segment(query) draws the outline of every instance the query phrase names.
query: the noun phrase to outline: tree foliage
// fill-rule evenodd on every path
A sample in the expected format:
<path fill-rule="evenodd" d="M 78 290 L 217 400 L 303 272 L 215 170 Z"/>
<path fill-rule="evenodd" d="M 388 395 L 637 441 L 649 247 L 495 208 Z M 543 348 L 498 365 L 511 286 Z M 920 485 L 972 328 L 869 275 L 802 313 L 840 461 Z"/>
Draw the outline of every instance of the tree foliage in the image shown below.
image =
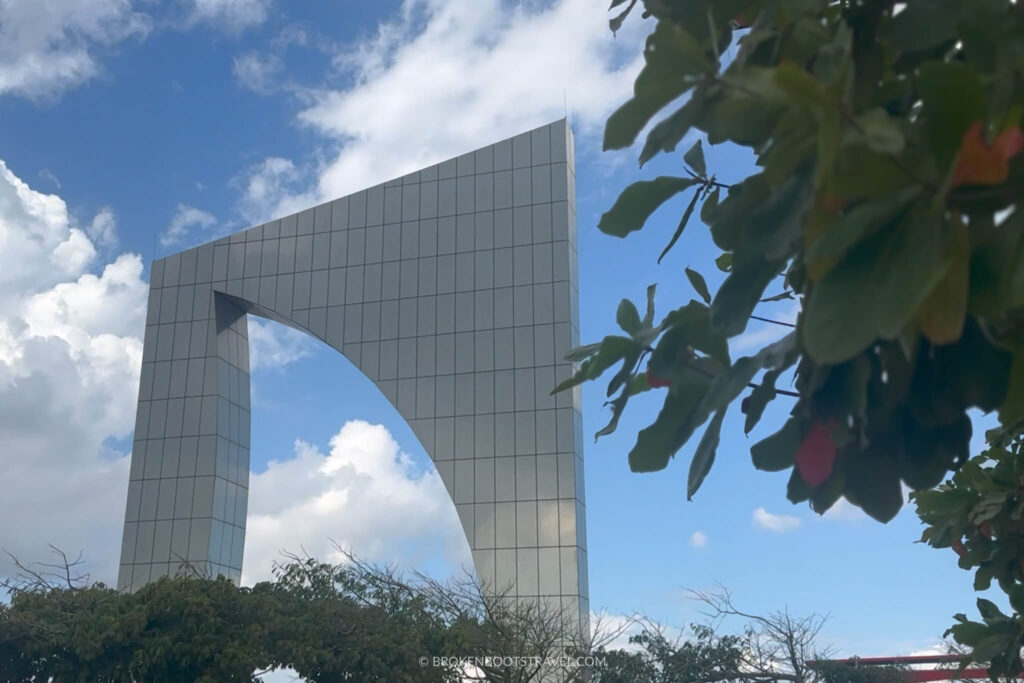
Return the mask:
<path fill-rule="evenodd" d="M 936 548 L 952 548 L 959 557 L 960 568 L 975 571 L 974 586 L 976 590 L 988 590 L 994 580 L 1009 599 L 1012 614 L 1004 614 L 992 601 L 982 598 L 976 600 L 981 621 L 971 621 L 963 614 L 954 615 L 956 622 L 946 633 L 971 650 L 969 660 L 988 663 L 990 674 L 1016 676 L 1024 672 L 1020 656 L 1024 638 L 1024 555 L 1021 530 L 1024 519 L 1024 440 L 1019 435 L 1007 442 L 997 439 L 986 451 L 970 460 L 948 481 L 934 490 L 913 493 L 919 515 L 926 526 L 921 540 Z"/>
<path fill-rule="evenodd" d="M 793 469 L 786 495 L 822 513 L 843 496 L 877 519 L 888 522 L 902 506 L 901 481 L 914 490 L 932 488 L 967 459 L 972 427 L 968 410 L 997 411 L 1003 427 L 1019 430 L 1024 422 L 1024 211 L 1012 210 L 1024 191 L 1024 134 L 1019 126 L 1024 108 L 1024 7 L 1010 0 L 837 1 L 833 0 L 643 0 L 644 16 L 655 20 L 632 98 L 609 117 L 605 131 L 605 149 L 627 148 L 665 107 L 685 95 L 684 103 L 651 126 L 639 158 L 642 164 L 698 131 L 711 145 L 727 142 L 753 150 L 759 170 L 728 186 L 709 173 L 700 139 L 682 158 L 686 174 L 638 181 L 626 188 L 598 224 L 603 232 L 622 237 L 641 228 L 656 209 L 677 193 L 693 193 L 666 250 L 674 245 L 698 207 L 721 254 L 715 261 L 727 276 L 713 296 L 699 272 L 686 270 L 698 298 L 655 321 L 652 287 L 643 319 L 628 299 L 620 304 L 617 319 L 624 333 L 572 351 L 579 371 L 558 390 L 592 379 L 619 365 L 608 387 L 613 420 L 598 436 L 613 431 L 630 395 L 667 385 L 664 406 L 653 423 L 640 432 L 628 460 L 633 471 L 658 471 L 706 423 L 691 464 L 687 496 L 693 496 L 713 464 L 723 414 L 741 397 L 748 433 L 777 394 L 778 377 L 793 369 L 797 398 L 786 425 L 751 449 L 755 467 L 771 471 Z M 726 340 L 743 332 L 773 282 L 800 305 L 793 331 L 752 356 L 730 359 Z M 722 63 L 739 21 L 746 25 L 733 60 Z M 617 29 L 635 1 L 611 22 Z"/>
<path fill-rule="evenodd" d="M 133 593 L 119 592 L 75 573 L 79 564 L 58 553 L 61 561 L 50 565 L 21 565 L 19 577 L 1 582 L 11 595 L 10 604 L 0 603 L 0 683 L 32 681 L 118 683 L 138 681 L 161 683 L 256 681 L 258 673 L 288 667 L 310 683 L 360 681 L 444 683 L 474 680 L 515 683 L 545 680 L 554 668 L 564 668 L 560 680 L 579 680 L 586 670 L 567 662 L 566 657 L 590 653 L 600 643 L 584 637 L 579 621 L 536 600 L 519 600 L 500 595 L 484 595 L 473 576 L 458 577 L 442 582 L 417 574 L 410 578 L 349 556 L 340 565 L 292 555 L 276 566 L 274 580 L 242 588 L 223 577 L 185 576 L 159 578 Z M 469 669 L 461 665 L 459 657 L 485 660 Z"/>
<path fill-rule="evenodd" d="M 764 471 L 791 471 L 786 496 L 822 514 L 843 497 L 879 521 L 889 522 L 903 505 L 902 485 L 924 493 L 966 464 L 966 469 L 938 493 L 918 496 L 930 544 L 962 543 L 981 580 L 1019 581 L 1022 537 L 1019 524 L 992 538 L 973 537 L 978 520 L 998 508 L 997 521 L 1017 508 L 1017 490 L 991 488 L 1013 460 L 1002 447 L 1024 431 L 1024 209 L 1018 205 L 1024 195 L 1024 2 L 1005 0 L 613 0 L 611 28 L 616 31 L 635 9 L 653 23 L 632 97 L 608 117 L 604 149 L 630 148 L 646 128 L 639 164 L 698 136 L 681 160 L 683 173 L 635 182 L 624 190 L 597 227 L 620 238 L 643 228 L 653 212 L 676 195 L 691 193 L 665 251 L 674 247 L 697 212 L 721 253 L 715 260 L 725 279 L 713 293 L 701 273 L 686 269 L 698 297 L 656 319 L 650 287 L 644 317 L 625 299 L 616 316 L 623 333 L 572 351 L 578 371 L 556 391 L 614 372 L 607 390 L 613 418 L 596 436 L 613 432 L 631 396 L 667 386 L 664 404 L 652 424 L 640 430 L 628 458 L 632 471 L 658 471 L 704 427 L 689 467 L 687 498 L 692 497 L 712 469 L 724 414 L 739 401 L 748 434 L 780 393 L 794 398 L 787 422 L 751 448 L 753 465 Z M 1024 628 L 1018 614 L 983 630 L 967 621 L 953 628 L 954 638 L 978 647 L 974 655 L 1000 669 L 1019 671 Z M 761 305 L 784 298 L 795 300 L 799 313 L 790 333 L 750 356 L 731 359 L 727 341 L 745 331 Z M 703 142 L 747 147 L 756 158 L 757 172 L 726 184 L 706 162 Z M 985 464 L 970 464 L 971 410 L 999 415 Z M 781 377 L 793 377 L 794 392 L 775 388 Z M 1002 619 L 985 606 L 985 619 Z"/>

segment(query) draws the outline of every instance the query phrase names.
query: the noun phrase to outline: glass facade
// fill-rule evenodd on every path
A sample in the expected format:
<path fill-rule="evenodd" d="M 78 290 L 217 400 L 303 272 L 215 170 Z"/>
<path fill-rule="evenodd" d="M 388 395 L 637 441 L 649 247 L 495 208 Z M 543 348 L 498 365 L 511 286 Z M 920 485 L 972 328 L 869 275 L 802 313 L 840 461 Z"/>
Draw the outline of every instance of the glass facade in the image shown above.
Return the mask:
<path fill-rule="evenodd" d="M 240 579 L 248 495 L 250 408 L 247 314 L 260 315 L 312 334 L 343 354 L 373 381 L 408 422 L 433 461 L 458 511 L 480 580 L 489 592 L 558 603 L 585 622 L 589 612 L 579 390 L 551 396 L 549 390 L 576 370 L 564 357 L 579 339 L 573 135 L 564 119 L 369 189 L 159 260 L 153 263 L 119 580 L 119 588 L 131 591 L 160 576 L 176 574 L 185 562 L 202 572 Z"/>

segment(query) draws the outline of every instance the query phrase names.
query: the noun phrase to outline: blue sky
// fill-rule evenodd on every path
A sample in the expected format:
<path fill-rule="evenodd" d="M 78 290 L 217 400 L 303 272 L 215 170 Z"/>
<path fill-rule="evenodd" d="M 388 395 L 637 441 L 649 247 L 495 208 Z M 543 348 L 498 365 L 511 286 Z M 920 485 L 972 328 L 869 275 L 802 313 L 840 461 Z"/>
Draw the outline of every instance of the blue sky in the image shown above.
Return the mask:
<path fill-rule="evenodd" d="M 655 263 L 688 197 L 667 203 L 642 233 L 623 241 L 602 235 L 594 226 L 622 187 L 637 177 L 636 151 L 600 152 L 602 121 L 629 93 L 648 24 L 636 17 L 613 39 L 602 7 L 586 0 L 514 3 L 484 0 L 286 3 L 280 0 L 93 0 L 15 0 L 0 5 L 0 360 L 0 479 L 8 490 L 0 499 L 0 545 L 28 560 L 45 559 L 47 541 L 86 555 L 95 578 L 112 582 L 122 520 L 150 259 L 359 189 L 568 115 L 576 136 L 582 339 L 589 342 L 613 331 L 615 309 L 622 296 L 641 301 L 646 285 L 657 282 L 661 314 L 693 296 L 682 269 L 701 269 L 713 290 L 720 281 L 707 231 L 696 220 L 661 266 Z M 676 626 L 702 618 L 683 590 L 727 586 L 744 610 L 831 613 L 822 639 L 847 655 L 905 654 L 934 646 L 956 611 L 973 611 L 971 576 L 956 567 L 954 554 L 915 544 L 922 528 L 910 507 L 884 527 L 845 504 L 823 518 L 785 501 L 786 474 L 757 473 L 750 464 L 748 445 L 779 427 L 788 408 L 784 396 L 774 403 L 751 438 L 744 437 L 737 410 L 727 417 L 715 467 L 693 502 L 684 501 L 691 444 L 660 474 L 629 473 L 625 455 L 663 398 L 657 393 L 632 402 L 616 433 L 594 444 L 591 437 L 608 419 L 600 384 L 583 389 L 591 605 L 615 615 L 639 612 Z M 377 390 L 341 356 L 282 327 L 252 323 L 254 415 L 247 577 L 263 577 L 278 548 L 330 555 L 330 538 L 369 558 L 444 574 L 469 557 L 455 514 L 411 431 Z M 752 158 L 742 149 L 707 149 L 708 167 L 727 183 L 753 172 Z M 734 341 L 734 355 L 752 352 L 778 335 L 772 328 L 753 327 Z M 680 172 L 680 156 L 650 162 L 640 177 Z M 785 318 L 795 311 L 783 302 L 763 313 Z"/>

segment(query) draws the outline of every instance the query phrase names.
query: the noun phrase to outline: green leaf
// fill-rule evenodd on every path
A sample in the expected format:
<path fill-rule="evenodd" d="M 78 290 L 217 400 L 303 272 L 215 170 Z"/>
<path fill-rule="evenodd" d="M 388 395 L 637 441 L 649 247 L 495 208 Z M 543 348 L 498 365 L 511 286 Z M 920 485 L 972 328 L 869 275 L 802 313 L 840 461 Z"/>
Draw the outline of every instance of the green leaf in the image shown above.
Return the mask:
<path fill-rule="evenodd" d="M 1002 424 L 1006 426 L 1014 425 L 1024 419 L 1024 345 L 1020 345 L 1014 351 L 1012 364 L 1008 382 L 1006 397 L 999 409 L 999 418 Z"/>
<path fill-rule="evenodd" d="M 962 333 L 966 317 L 971 251 L 970 239 L 967 227 L 958 216 L 952 216 L 950 226 L 952 234 L 946 249 L 946 254 L 949 264 L 942 278 L 923 302 L 917 316 L 922 334 L 935 345 L 950 344 L 959 339 Z"/>
<path fill-rule="evenodd" d="M 803 234 L 804 216 L 812 201 L 811 187 L 805 176 L 795 175 L 788 178 L 783 185 L 750 213 L 741 231 L 742 245 L 742 253 L 754 255 L 759 258 L 769 261 L 786 258 Z"/>
<path fill-rule="evenodd" d="M 739 246 L 742 232 L 752 213 L 769 200 L 771 189 L 762 173 L 747 178 L 730 188 L 725 199 L 708 209 L 707 205 L 702 212 L 702 219 L 711 230 L 713 240 L 718 247 L 726 251 L 733 251 Z"/>
<path fill-rule="evenodd" d="M 878 152 L 886 154 L 898 154 L 903 151 L 905 144 L 905 138 L 897 120 L 886 113 L 884 109 L 878 108 L 867 111 L 858 118 L 859 126 L 864 129 L 865 140 L 870 148 Z"/>
<path fill-rule="evenodd" d="M 716 258 L 715 261 L 716 266 L 723 272 L 727 273 L 731 271 L 732 263 L 732 254 L 726 251 Z"/>
<path fill-rule="evenodd" d="M 704 277 L 697 271 L 687 267 L 685 270 L 686 275 L 691 284 L 704 301 L 709 304 L 711 303 L 711 297 Z"/>
<path fill-rule="evenodd" d="M 949 425 L 944 425 L 931 429 L 914 424 L 908 426 L 904 431 L 904 442 L 899 465 L 901 477 L 910 488 L 916 490 L 928 490 L 940 484 L 948 472 L 956 467 L 955 462 L 966 460 L 969 454 L 972 426 L 969 417 L 961 415 L 960 419 Z"/>
<path fill-rule="evenodd" d="M 701 140 L 698 139 L 697 141 L 684 156 L 684 162 L 689 165 L 698 176 L 702 177 L 706 177 L 706 167 Z"/>
<path fill-rule="evenodd" d="M 694 210 L 697 201 L 700 195 L 700 191 L 696 191 L 686 209 L 678 225 L 676 230 L 671 239 L 657 259 L 658 264 L 675 244 L 678 240 L 686 226 Z"/>
<path fill-rule="evenodd" d="M 623 238 L 629 233 L 641 229 L 651 214 L 663 203 L 676 194 L 698 183 L 696 179 L 662 176 L 651 180 L 639 181 L 632 184 L 622 192 L 610 210 L 603 214 L 597 226 L 604 233 Z"/>
<path fill-rule="evenodd" d="M 845 484 L 845 472 L 837 466 L 826 481 L 816 487 L 813 491 L 810 497 L 810 504 L 813 511 L 820 515 L 825 514 L 839 499 L 842 495 Z"/>
<path fill-rule="evenodd" d="M 687 487 L 687 500 L 690 500 L 700 487 L 713 465 L 717 448 L 719 444 L 721 427 L 725 412 L 725 408 L 716 413 L 708 425 L 697 447 L 689 468 Z"/>
<path fill-rule="evenodd" d="M 798 337 L 795 330 L 778 341 L 765 347 L 753 356 L 741 358 L 714 379 L 705 396 L 700 408 L 705 416 L 714 411 L 723 410 L 748 386 L 757 372 L 766 367 L 773 368 L 780 365 L 796 351 Z M 698 419 L 703 420 L 698 412 Z"/>
<path fill-rule="evenodd" d="M 696 90 L 688 101 L 673 113 L 653 126 L 648 135 L 639 157 L 639 162 L 641 167 L 645 164 L 659 152 L 672 152 L 683 138 L 692 128 L 700 114 L 705 101 L 702 90 Z"/>
<path fill-rule="evenodd" d="M 1008 595 L 1011 606 L 1018 614 L 1024 614 L 1024 585 L 1016 584 Z"/>
<path fill-rule="evenodd" d="M 772 80 L 789 98 L 794 103 L 801 106 L 820 106 L 830 104 L 829 100 L 817 79 L 812 75 L 795 64 L 789 62 L 781 64 L 775 68 Z"/>
<path fill-rule="evenodd" d="M 585 381 L 599 377 L 605 370 L 624 358 L 632 352 L 637 351 L 637 342 L 632 339 L 620 336 L 611 335 L 606 337 L 601 343 L 597 353 L 583 362 L 576 374 L 558 385 L 551 391 L 552 395 L 577 385 Z"/>
<path fill-rule="evenodd" d="M 650 327 L 653 323 L 655 313 L 654 308 L 654 301 L 656 289 L 656 283 L 648 286 L 646 294 L 646 311 L 642 323 L 645 328 Z"/>
<path fill-rule="evenodd" d="M 821 188 L 832 176 L 837 156 L 842 143 L 842 132 L 841 113 L 838 106 L 828 106 L 822 109 L 818 126 L 817 145 L 818 157 L 814 180 L 814 188 Z"/>
<path fill-rule="evenodd" d="M 999 621 L 1007 619 L 1007 616 L 1001 612 L 995 604 L 989 600 L 982 598 L 977 598 L 977 607 L 983 619 L 988 623 L 991 621 Z"/>
<path fill-rule="evenodd" d="M 614 432 L 630 396 L 629 391 L 623 391 L 620 395 L 608 403 L 612 408 L 612 415 L 607 425 L 596 433 L 594 438 L 596 442 L 601 436 L 605 436 Z"/>
<path fill-rule="evenodd" d="M 629 299 L 622 299 L 617 309 L 616 316 L 616 320 L 621 329 L 630 335 L 634 335 L 640 330 L 642 323 L 636 307 Z"/>
<path fill-rule="evenodd" d="M 971 658 L 983 662 L 991 662 L 995 658 L 1009 651 L 1013 652 L 1013 656 L 1017 656 L 1018 647 L 1015 647 L 1015 638 L 1005 634 L 996 634 L 987 637 L 978 642 L 971 654 Z"/>
<path fill-rule="evenodd" d="M 636 443 L 629 454 L 628 459 L 631 470 L 635 472 L 650 472 L 664 469 L 671 458 L 688 439 L 698 425 L 691 424 L 690 416 L 697 407 L 710 381 L 706 376 L 694 371 L 689 371 L 681 376 L 682 387 L 677 391 L 669 392 L 655 422 L 639 432 Z"/>
<path fill-rule="evenodd" d="M 896 516 L 903 504 L 903 497 L 897 465 L 887 452 L 873 444 L 853 457 L 843 458 L 846 480 L 845 497 L 852 503 L 858 506 L 867 514 L 878 521 L 886 523 Z"/>
<path fill-rule="evenodd" d="M 787 483 L 787 491 L 786 496 L 789 501 L 795 504 L 810 500 L 815 490 L 803 480 L 798 470 L 794 467 L 791 472 L 790 477 Z"/>
<path fill-rule="evenodd" d="M 866 198 L 880 198 L 889 196 L 898 189 L 916 184 L 914 178 L 896 164 L 891 157 L 872 150 L 865 144 L 846 144 L 839 152 L 832 181 L 832 189 L 835 194 L 852 202 Z M 926 168 L 919 168 L 905 159 L 918 176 L 928 177 L 934 173 Z M 910 156 L 905 152 L 904 157 Z"/>
<path fill-rule="evenodd" d="M 833 224 L 824 234 L 811 245 L 806 254 L 806 260 L 810 262 L 841 255 L 864 239 L 874 234 L 903 212 L 906 208 L 920 192 L 919 188 L 911 187 L 896 192 L 882 199 L 865 201 L 848 211 Z"/>
<path fill-rule="evenodd" d="M 978 622 L 969 621 L 967 622 L 954 625 L 949 629 L 949 633 L 953 636 L 956 642 L 969 647 L 973 647 L 978 644 L 981 640 L 989 635 L 989 628 L 983 624 Z"/>
<path fill-rule="evenodd" d="M 920 66 L 918 83 L 923 107 L 922 112 L 925 119 L 929 145 L 935 155 L 940 169 L 945 170 L 957 155 L 964 134 L 973 122 L 982 120 L 985 106 L 984 89 L 977 73 L 967 66 L 958 62 L 929 62 Z"/>
<path fill-rule="evenodd" d="M 730 364 L 727 341 L 724 337 L 715 333 L 711 328 L 708 307 L 696 301 L 692 301 L 685 306 L 669 313 L 660 325 L 667 332 L 659 342 L 651 358 L 652 365 L 658 363 L 667 349 L 690 346 L 706 354 L 726 367 Z"/>
<path fill-rule="evenodd" d="M 612 433 L 616 430 L 629 398 L 636 395 L 651 390 L 646 373 L 628 376 L 626 385 L 620 395 L 605 405 L 611 405 L 612 413 L 609 423 L 595 434 L 595 442 L 601 437 Z M 627 363 L 630 367 L 633 365 Z"/>
<path fill-rule="evenodd" d="M 606 395 L 610 397 L 632 377 L 632 372 L 638 363 L 641 352 L 638 347 L 624 357 L 622 366 L 619 371 L 615 374 L 609 384 Z"/>
<path fill-rule="evenodd" d="M 745 328 L 750 316 L 760 300 L 767 285 L 777 277 L 784 262 L 755 259 L 744 263 L 732 263 L 732 270 L 718 290 L 711 304 L 710 315 L 712 330 L 716 333 L 726 337 L 731 337 L 741 333 Z"/>
<path fill-rule="evenodd" d="M 918 0 L 907 4 L 903 10 L 890 21 L 879 28 L 878 34 L 880 38 L 892 42 L 898 49 L 908 52 L 920 52 L 934 48 L 956 38 L 956 18 L 959 3 L 954 0 Z"/>
<path fill-rule="evenodd" d="M 621 12 L 621 13 L 609 20 L 609 26 L 614 35 L 621 27 L 625 19 L 636 4 L 637 0 L 630 0 L 630 5 Z M 608 9 L 612 9 L 617 5 L 622 4 L 626 0 L 613 0 L 612 6 Z"/>
<path fill-rule="evenodd" d="M 787 469 L 794 465 L 796 452 L 800 445 L 802 438 L 799 420 L 795 417 L 791 417 L 778 432 L 753 445 L 751 449 L 751 456 L 756 469 L 764 471 L 775 472 Z"/>
<path fill-rule="evenodd" d="M 713 67 L 703 50 L 690 34 L 671 21 L 660 20 L 651 35 L 647 38 L 644 56 L 646 64 L 634 83 L 634 96 L 611 115 L 606 124 L 603 145 L 605 150 L 629 147 L 654 114 L 691 87 L 694 82 L 693 78 Z"/>
<path fill-rule="evenodd" d="M 768 403 L 776 397 L 775 384 L 781 370 L 770 370 L 765 373 L 757 387 L 753 389 L 748 397 L 744 400 L 743 405 L 745 416 L 744 433 L 749 434 L 760 420 Z"/>
<path fill-rule="evenodd" d="M 572 362 L 579 362 L 597 353 L 601 346 L 601 342 L 597 342 L 572 349 L 565 355 L 565 360 Z"/>
<path fill-rule="evenodd" d="M 972 241 L 974 245 L 970 266 L 970 293 L 968 305 L 969 312 L 986 317 L 998 318 L 1005 312 L 1024 303 L 1024 211 L 1018 210 L 996 229 L 994 223 L 982 230 L 981 222 L 971 217 Z"/>
<path fill-rule="evenodd" d="M 908 323 L 925 297 L 943 276 L 948 265 L 942 255 L 943 244 L 934 236 L 942 231 L 942 217 L 938 214 L 919 210 L 851 251 L 845 259 L 826 274 L 811 292 L 804 310 L 803 340 L 807 353 L 818 363 L 840 363 L 860 353 L 878 338 L 893 339 Z"/>

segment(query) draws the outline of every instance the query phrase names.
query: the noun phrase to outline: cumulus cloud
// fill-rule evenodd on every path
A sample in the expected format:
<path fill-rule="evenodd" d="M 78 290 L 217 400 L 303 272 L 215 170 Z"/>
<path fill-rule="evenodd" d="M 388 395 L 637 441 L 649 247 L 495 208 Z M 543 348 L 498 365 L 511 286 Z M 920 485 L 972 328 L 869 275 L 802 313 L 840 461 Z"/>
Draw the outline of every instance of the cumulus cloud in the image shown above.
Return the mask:
<path fill-rule="evenodd" d="M 274 561 L 281 559 L 280 551 L 303 552 L 328 561 L 342 561 L 333 544 L 350 549 L 365 560 L 406 565 L 437 555 L 454 568 L 471 566 L 469 550 L 457 515 L 439 475 L 433 469 L 421 470 L 402 451 L 385 427 L 356 420 L 347 422 L 331 439 L 329 452 L 324 454 L 315 446 L 298 439 L 292 458 L 272 461 L 265 472 L 251 475 L 243 582 L 249 584 L 268 578 Z"/>
<path fill-rule="evenodd" d="M 297 192 L 304 175 L 291 160 L 278 157 L 270 157 L 257 164 L 252 166 L 241 176 L 235 179 L 234 184 L 243 186 L 243 191 L 237 207 L 243 219 L 253 224 L 264 222 L 275 217 L 307 208 L 315 202 L 310 199 L 303 200 Z"/>
<path fill-rule="evenodd" d="M 482 141 L 501 139 L 574 113 L 577 135 L 599 132 L 609 112 L 631 94 L 632 83 L 640 66 L 640 40 L 650 27 L 639 20 L 628 22 L 615 39 L 608 30 L 607 13 L 589 0 L 566 0 L 541 6 L 537 3 L 510 4 L 499 0 L 405 0 L 394 18 L 381 24 L 376 33 L 350 44 L 333 60 L 350 87 L 309 89 L 301 94 L 310 104 L 298 114 L 299 122 L 324 136 L 335 145 L 320 165 L 315 183 L 303 192 L 292 191 L 277 197 L 266 213 L 276 215 L 359 190 L 478 147 Z"/>
<path fill-rule="evenodd" d="M 759 507 L 753 511 L 753 521 L 759 527 L 766 530 L 778 533 L 783 533 L 795 530 L 800 526 L 801 521 L 798 517 L 774 514 L 769 512 L 762 507 Z"/>
<path fill-rule="evenodd" d="M 273 0 L 187 0 L 191 10 L 190 19 L 192 23 L 204 22 L 219 25 L 230 31 L 236 32 L 255 25 L 261 24 L 268 16 Z"/>
<path fill-rule="evenodd" d="M 96 251 L 88 237 L 82 230 L 72 225 L 65 203 L 58 196 L 44 194 L 33 190 L 0 161 L 0 256 L 4 265 L 0 270 L 0 310 L 13 299 L 16 293 L 28 290 L 37 291 L 80 273 L 96 257 Z"/>
<path fill-rule="evenodd" d="M 84 550 L 94 579 L 114 583 L 128 481 L 129 456 L 110 445 L 129 436 L 134 424 L 148 287 L 139 255 L 123 253 L 97 270 L 88 270 L 92 258 L 53 257 L 55 249 L 95 255 L 89 236 L 75 226 L 61 198 L 32 190 L 0 162 L 0 480 L 7 484 L 0 500 L 0 545 L 26 562 L 49 560 L 47 542 L 73 554 Z M 435 470 L 419 470 L 383 426 L 350 421 L 331 440 L 328 454 L 299 440 L 291 457 L 273 460 L 265 472 L 251 477 L 250 521 L 246 563 L 248 580 L 266 577 L 280 549 L 308 552 L 331 560 L 331 539 L 370 560 L 415 562 L 437 556 L 456 567 L 469 564 L 468 548 L 455 511 Z M 306 337 L 277 325 L 270 333 L 261 321 L 252 321 L 253 367 L 280 367 L 306 354 Z M 0 577 L 12 569 L 6 561 L 0 561 Z"/>
<path fill-rule="evenodd" d="M 209 232 L 217 223 L 216 218 L 208 212 L 179 202 L 175 213 L 167 227 L 160 237 L 160 243 L 164 246 L 180 245 L 190 241 L 196 241 L 193 234 L 197 230 Z"/>
<path fill-rule="evenodd" d="M 115 245 L 117 241 L 117 227 L 116 216 L 112 208 L 108 206 L 104 206 L 96 214 L 87 229 L 87 233 L 94 243 L 107 247 L 111 247 Z"/>
<path fill-rule="evenodd" d="M 150 21 L 146 14 L 134 10 L 132 0 L 46 0 L 8 0 L 0 3 L 0 94 L 13 94 L 35 98 L 54 96 L 95 76 L 101 68 L 93 56 L 96 49 L 117 44 L 132 38 L 144 38 L 150 30 Z"/>
<path fill-rule="evenodd" d="M 690 538 L 690 545 L 695 548 L 700 549 L 706 547 L 708 538 L 707 539 L 707 534 L 701 531 L 695 531 Z"/>
<path fill-rule="evenodd" d="M 140 256 L 124 253 L 95 273 L 87 270 L 96 253 L 88 234 L 75 226 L 61 198 L 32 190 L 0 161 L 0 436 L 0 479 L 8 484 L 0 501 L 0 538 L 4 548 L 26 561 L 46 559 L 46 542 L 73 553 L 84 549 L 98 580 L 113 581 L 129 469 L 127 455 L 109 447 L 110 439 L 126 438 L 133 426 L 147 292 Z M 0 563 L 0 574 L 9 568 Z"/>
<path fill-rule="evenodd" d="M 308 334 L 283 325 L 251 317 L 248 322 L 248 333 L 250 348 L 250 361 L 252 370 L 283 367 L 312 354 L 316 347 L 316 341 Z"/>

